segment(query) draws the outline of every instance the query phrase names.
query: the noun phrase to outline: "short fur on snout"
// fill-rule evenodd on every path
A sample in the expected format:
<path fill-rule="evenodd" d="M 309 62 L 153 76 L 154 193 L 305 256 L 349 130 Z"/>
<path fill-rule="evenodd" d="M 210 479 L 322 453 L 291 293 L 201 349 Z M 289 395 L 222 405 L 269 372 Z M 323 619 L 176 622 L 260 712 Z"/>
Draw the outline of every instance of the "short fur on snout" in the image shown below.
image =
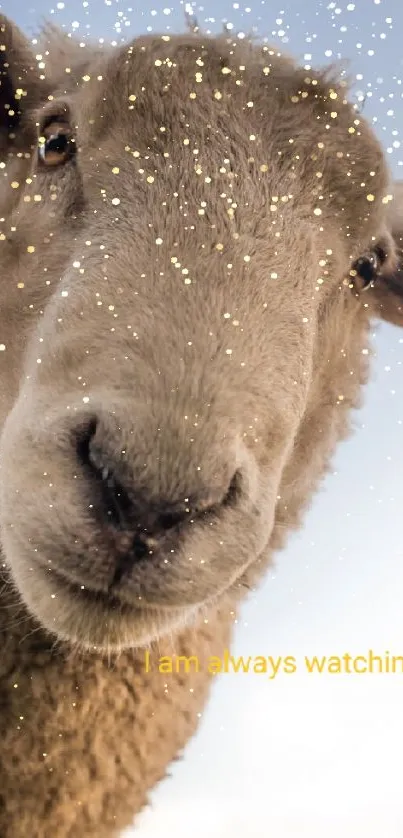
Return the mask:
<path fill-rule="evenodd" d="M 369 125 L 350 103 L 347 86 L 330 71 L 308 72 L 270 47 L 199 34 L 142 37 L 119 49 L 83 46 L 47 27 L 34 51 L 13 24 L 1 16 L 0 231 L 2 350 L 0 354 L 0 535 L 4 565 L 0 627 L 5 651 L 0 666 L 0 729 L 4 748 L 0 762 L 0 833 L 4 838 L 93 836 L 111 838 L 132 819 L 167 766 L 194 731 L 209 688 L 209 674 L 171 675 L 168 686 L 155 666 L 143 672 L 144 646 L 154 661 L 171 651 L 204 659 L 228 647 L 233 619 L 243 594 L 262 578 L 273 553 L 301 520 L 337 444 L 350 430 L 350 415 L 366 380 L 369 327 L 374 316 L 402 326 L 401 185 L 391 184 L 383 152 Z M 365 291 L 354 269 L 359 257 L 382 253 L 374 283 Z M 108 503 L 122 504 L 126 507 L 122 521 L 108 519 Z M 180 522 L 162 525 L 180 509 Z M 148 554 L 137 553 L 139 537 Z"/>

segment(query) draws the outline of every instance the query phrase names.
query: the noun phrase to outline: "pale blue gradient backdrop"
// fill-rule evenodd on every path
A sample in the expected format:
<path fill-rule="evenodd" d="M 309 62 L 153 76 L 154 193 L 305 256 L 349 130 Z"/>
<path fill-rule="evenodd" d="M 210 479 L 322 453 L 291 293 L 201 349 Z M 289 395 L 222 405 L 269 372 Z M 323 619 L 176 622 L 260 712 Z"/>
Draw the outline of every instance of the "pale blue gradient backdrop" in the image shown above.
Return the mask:
<path fill-rule="evenodd" d="M 401 755 L 403 744 L 403 675 L 310 676 L 299 673 L 270 680 L 264 675 L 224 675 L 217 681 L 199 733 L 187 749 L 184 760 L 172 768 L 172 775 L 152 796 L 152 807 L 139 820 L 138 838 L 161 838 L 165 836 L 201 838 L 294 838 L 402 838 L 403 812 L 401 801 Z M 253 655 L 366 654 L 370 648 L 379 653 L 403 654 L 403 468 L 403 331 L 382 325 L 373 337 L 377 355 L 363 410 L 356 414 L 357 433 L 339 449 L 330 475 L 307 516 L 304 531 L 292 537 L 260 591 L 245 604 L 237 630 L 234 653 Z M 403 3 L 399 0 L 363 0 L 320 3 L 316 0 L 249 0 L 250 4 L 208 0 L 193 4 L 202 28 L 217 31 L 225 20 L 247 34 L 256 26 L 257 33 L 298 56 L 307 66 L 347 58 L 357 96 L 366 94 L 365 109 L 385 147 L 393 175 L 403 177 L 403 81 Z M 46 0 L 6 0 L 1 9 L 33 35 L 41 17 L 45 15 L 79 33 L 118 41 L 141 32 L 183 29 L 183 3 L 153 0 L 141 3 L 94 0 L 65 2 L 65 9 Z"/>

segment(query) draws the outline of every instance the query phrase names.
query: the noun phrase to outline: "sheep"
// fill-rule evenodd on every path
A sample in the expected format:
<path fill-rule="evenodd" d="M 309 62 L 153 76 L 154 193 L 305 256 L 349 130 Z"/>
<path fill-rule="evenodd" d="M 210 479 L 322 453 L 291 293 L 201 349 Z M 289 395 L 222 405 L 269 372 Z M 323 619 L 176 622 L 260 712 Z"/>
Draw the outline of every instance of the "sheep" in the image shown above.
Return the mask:
<path fill-rule="evenodd" d="M 180 35 L 142 36 L 119 48 L 85 46 L 46 24 L 35 49 L 9 18 L 0 16 L 0 265 L 0 366 L 0 527 L 2 552 L 0 702 L 0 835 L 4 838 L 113 838 L 134 821 L 154 788 L 194 734 L 214 680 L 208 661 L 230 649 L 234 621 L 249 590 L 256 588 L 290 532 L 302 525 L 304 514 L 329 467 L 336 445 L 350 433 L 352 410 L 358 406 L 370 369 L 369 334 L 374 317 L 402 326 L 402 184 L 392 184 L 382 149 L 370 126 L 349 101 L 348 86 L 331 70 L 308 72 L 272 47 L 224 34 L 209 37 L 196 30 Z M 198 667 L 165 669 L 160 661 L 196 658 Z"/>

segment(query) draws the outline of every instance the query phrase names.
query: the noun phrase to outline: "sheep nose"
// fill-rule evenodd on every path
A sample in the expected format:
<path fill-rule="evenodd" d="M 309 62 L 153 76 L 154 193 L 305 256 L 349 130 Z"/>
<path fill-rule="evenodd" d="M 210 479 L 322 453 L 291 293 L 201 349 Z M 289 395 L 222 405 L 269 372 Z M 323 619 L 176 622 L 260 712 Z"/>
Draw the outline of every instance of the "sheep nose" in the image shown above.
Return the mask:
<path fill-rule="evenodd" d="M 132 485 L 132 480 L 120 477 L 121 473 L 118 465 L 114 466 L 110 459 L 102 450 L 102 443 L 97 441 L 97 423 L 94 419 L 76 437 L 76 447 L 77 455 L 85 482 L 85 492 L 90 501 L 91 510 L 100 525 L 108 527 L 109 533 L 114 533 L 124 543 L 132 563 L 154 553 L 168 533 L 173 537 L 179 537 L 182 524 L 190 525 L 194 519 L 216 508 L 222 497 L 213 497 L 211 493 L 199 490 L 188 497 L 184 496 L 178 500 L 160 498 L 151 498 L 141 489 Z"/>
<path fill-rule="evenodd" d="M 114 467 L 110 457 L 103 452 L 96 440 L 97 423 L 93 419 L 77 437 L 77 457 L 84 471 L 92 502 L 91 506 L 98 515 L 102 515 L 104 522 L 115 528 L 123 530 L 131 529 L 149 541 L 153 538 L 160 537 L 189 517 L 189 507 L 185 501 L 177 503 L 161 500 L 157 502 L 147 502 L 141 492 L 129 489 L 119 477 L 119 469 Z"/>

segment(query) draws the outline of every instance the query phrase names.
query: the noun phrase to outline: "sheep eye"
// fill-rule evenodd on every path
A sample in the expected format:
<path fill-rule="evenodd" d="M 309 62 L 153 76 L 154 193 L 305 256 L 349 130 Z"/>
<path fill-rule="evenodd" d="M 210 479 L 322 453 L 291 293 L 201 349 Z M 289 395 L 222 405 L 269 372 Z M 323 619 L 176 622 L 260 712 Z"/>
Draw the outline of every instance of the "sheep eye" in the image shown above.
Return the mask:
<path fill-rule="evenodd" d="M 371 282 L 372 282 L 376 274 L 377 265 L 377 261 L 375 256 L 371 254 L 371 256 L 365 257 L 360 258 L 356 264 L 357 273 L 363 281 L 366 286 Z"/>
<path fill-rule="evenodd" d="M 42 135 L 39 139 L 38 151 L 40 162 L 44 165 L 50 167 L 55 167 L 65 164 L 72 156 L 76 149 L 75 141 L 66 123 L 52 122 L 45 127 Z"/>
<path fill-rule="evenodd" d="M 354 263 L 353 268 L 352 275 L 360 278 L 361 282 L 361 290 L 365 290 L 372 287 L 379 273 L 381 259 L 376 251 L 360 258 Z"/>

